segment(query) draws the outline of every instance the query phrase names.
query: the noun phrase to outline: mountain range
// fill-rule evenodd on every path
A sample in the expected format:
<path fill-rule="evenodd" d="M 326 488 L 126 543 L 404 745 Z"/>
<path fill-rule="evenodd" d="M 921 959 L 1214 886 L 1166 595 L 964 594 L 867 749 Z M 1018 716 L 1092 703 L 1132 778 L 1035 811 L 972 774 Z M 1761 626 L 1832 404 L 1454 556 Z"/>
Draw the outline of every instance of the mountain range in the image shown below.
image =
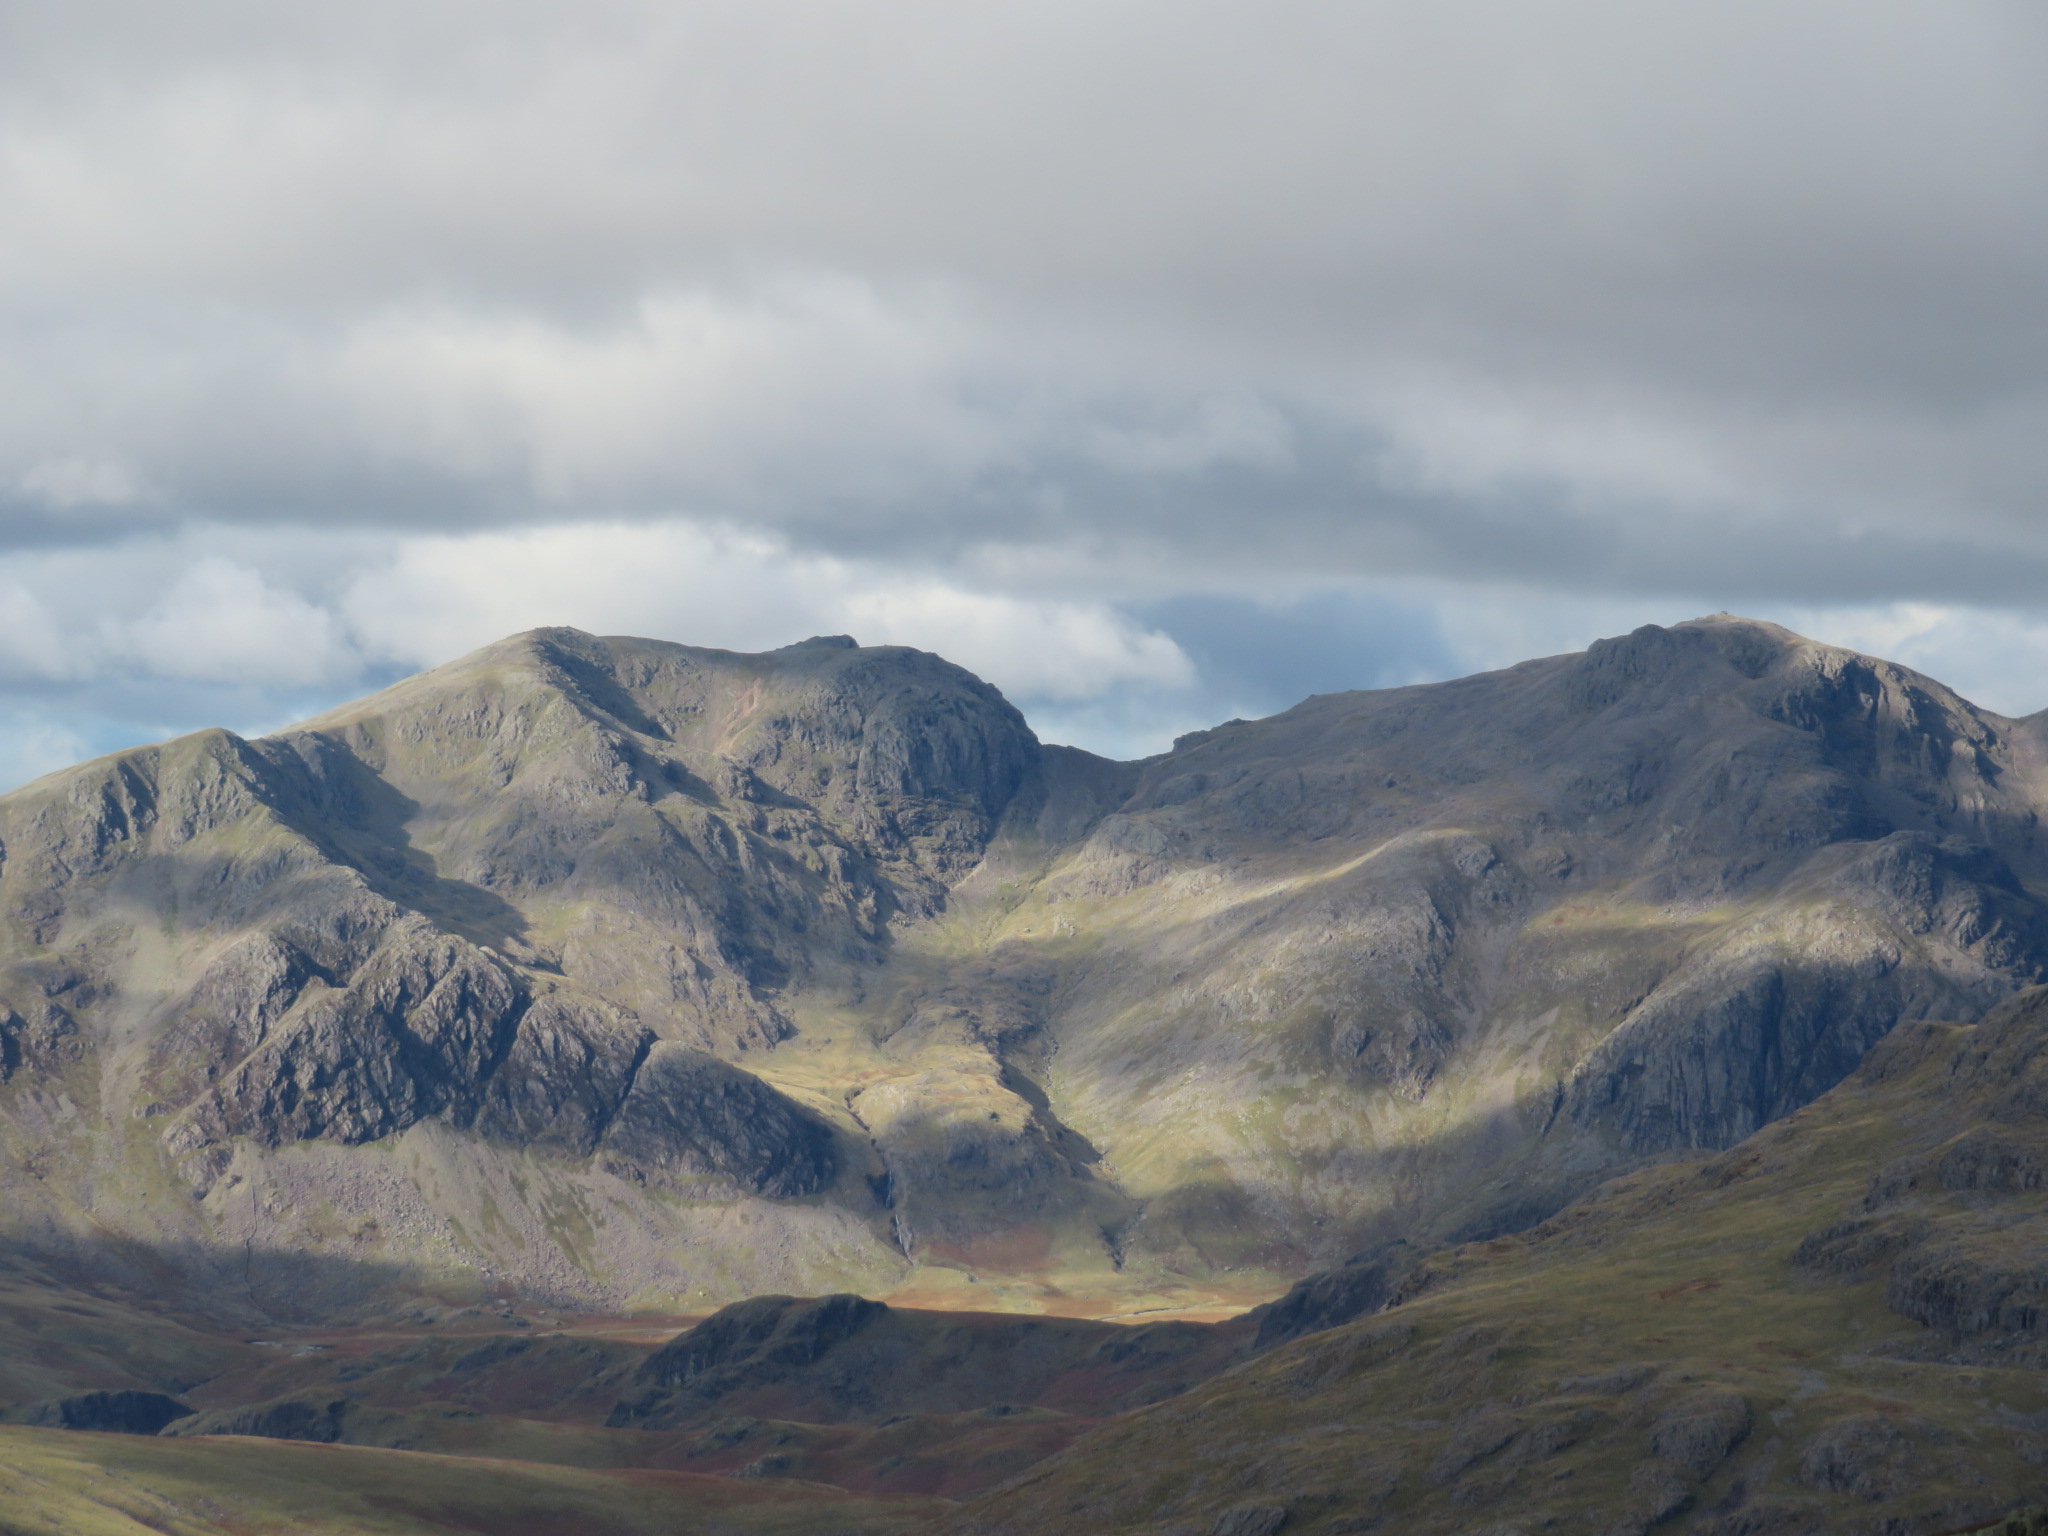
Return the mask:
<path fill-rule="evenodd" d="M 66 769 L 0 799 L 0 1242 L 0 1386 L 27 1425 L 153 1426 L 128 1475 L 198 1477 L 234 1434 L 602 1468 L 690 1463 L 677 1493 L 742 1529 L 1096 1529 L 1258 1536 L 1279 1530 L 1477 1530 L 1489 1519 L 1751 1532 L 1832 1528 L 1844 1507 L 1931 1533 L 2020 1503 L 2048 1452 L 2031 1348 L 2040 1174 L 2028 1077 L 2048 967 L 2048 715 L 2003 719 L 1911 670 L 1723 614 L 1448 683 L 1314 697 L 1271 719 L 1227 722 L 1136 764 L 1043 744 L 995 689 L 931 654 L 828 635 L 758 656 L 550 628 L 521 635 L 263 740 L 210 731 Z M 620 1484 L 574 1494 L 535 1472 L 588 1529 L 639 1529 Z M 251 1351 L 252 1328 L 307 1342 L 285 1361 Z M 1903 1456 L 1926 1473 L 1896 1488 L 1871 1468 Z"/>

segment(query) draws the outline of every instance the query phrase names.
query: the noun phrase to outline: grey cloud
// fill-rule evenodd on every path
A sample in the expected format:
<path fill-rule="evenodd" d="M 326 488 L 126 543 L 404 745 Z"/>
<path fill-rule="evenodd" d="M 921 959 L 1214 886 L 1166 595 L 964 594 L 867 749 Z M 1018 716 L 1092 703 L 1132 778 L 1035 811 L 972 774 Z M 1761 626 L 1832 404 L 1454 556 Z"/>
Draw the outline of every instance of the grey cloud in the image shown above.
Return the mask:
<path fill-rule="evenodd" d="M 337 616 L 404 538 L 630 524 L 750 531 L 833 593 L 892 568 L 1116 629 L 1115 612 L 1171 634 L 1202 676 L 1189 685 L 1123 680 L 1033 705 L 1096 739 L 1137 743 L 1206 708 L 1264 708 L 1315 688 L 1468 664 L 1442 584 L 1490 582 L 1525 605 L 1636 613 L 1934 603 L 2038 611 L 2048 584 L 2048 15 L 2029 0 L 1746 0 L 1682 8 L 1603 1 L 1011 0 L 966 7 L 884 0 L 367 1 L 350 7 L 86 0 L 0 10 L 0 566 L 70 549 L 128 573 L 159 544 L 241 559 L 333 637 L 337 688 L 391 660 Z M 276 681 L 249 697 L 190 695 L 243 721 L 288 700 Z M 92 676 L 143 675 L 126 630 Z M 107 719 L 156 720 L 117 689 Z M 47 631 L 87 652 L 87 621 Z"/>
<path fill-rule="evenodd" d="M 2048 132 L 2036 85 L 2048 23 L 2018 3 L 1735 5 L 1682 13 L 1589 0 L 1543 8 L 1491 3 L 930 7 L 772 0 L 757 5 L 317 8 L 88 6 L 14 14 L 12 107 L 0 122 L 13 295 L 35 307 L 83 402 L 36 412 L 45 438 L 100 434 L 151 474 L 168 514 L 495 521 L 585 508 L 736 513 L 786 527 L 825 519 L 885 534 L 890 520 L 854 492 L 875 458 L 793 421 L 763 421 L 748 466 L 700 449 L 551 487 L 536 474 L 522 403 L 469 378 L 470 414 L 499 424 L 499 442 L 391 441 L 348 389 L 361 336 L 436 310 L 457 333 L 542 327 L 567 352 L 633 333 L 649 300 L 680 292 L 748 314 L 750 270 L 840 273 L 898 307 L 903 344 L 937 353 L 912 400 L 936 418 L 971 414 L 992 442 L 963 467 L 913 418 L 885 423 L 903 471 L 873 502 L 932 502 L 1016 528 L 1077 497 L 1058 417 L 1173 406 L 1189 390 L 1245 393 L 1321 416 L 1371 452 L 1416 387 L 1590 434 L 1620 410 L 1682 435 L 1755 506 L 1815 503 L 1899 524 L 1940 513 L 1989 525 L 2029 513 L 2040 478 Z M 832 336 L 829 344 L 877 349 L 863 364 L 895 384 L 889 338 Z M 1273 511 L 1351 489 L 1311 477 Z M 914 297 L 933 282 L 962 296 L 953 316 Z"/>

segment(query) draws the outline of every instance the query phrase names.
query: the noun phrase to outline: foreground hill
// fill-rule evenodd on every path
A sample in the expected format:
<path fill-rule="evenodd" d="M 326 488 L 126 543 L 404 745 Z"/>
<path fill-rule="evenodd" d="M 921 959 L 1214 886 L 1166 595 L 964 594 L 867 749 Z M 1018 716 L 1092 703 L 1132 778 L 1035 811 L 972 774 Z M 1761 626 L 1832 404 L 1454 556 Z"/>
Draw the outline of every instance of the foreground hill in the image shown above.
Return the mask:
<path fill-rule="evenodd" d="M 153 1439 L 0 1427 L 0 1491 L 11 1536 L 280 1536 L 470 1536 L 482 1532 L 543 1536 L 673 1536 L 682 1514 L 693 1536 L 902 1536 L 928 1522 L 937 1501 L 853 1499 L 822 1488 L 741 1482 L 698 1474 L 642 1470 L 615 1472 L 334 1445 L 241 1440 Z"/>
<path fill-rule="evenodd" d="M 1720 1536 L 1863 1532 L 1915 1536 L 1973 1528 L 2023 1504 L 2048 1502 L 2048 1081 L 2048 989 L 2006 1004 L 1979 1026 L 1904 1025 L 1847 1084 L 1726 1153 L 1626 1175 L 1529 1232 L 1432 1255 L 1387 1312 L 1297 1341 L 1160 1405 L 1129 1414 L 934 1526 L 934 1536 L 1004 1536 L 1064 1529 L 1138 1533 L 1577 1531 L 1638 1534 L 1654 1527 Z"/>
<path fill-rule="evenodd" d="M 1267 721 L 1229 723 L 1138 765 L 1041 745 L 995 690 L 932 655 L 829 637 L 761 656 L 536 630 L 260 742 L 208 732 L 58 773 L 0 800 L 0 1191 L 12 1250 L 247 1317 L 337 1317 L 416 1294 L 691 1311 L 752 1293 L 885 1292 L 945 1304 L 1097 1312 L 1262 1300 L 1302 1272 L 1381 1245 L 1491 1235 L 1531 1224 L 1615 1172 L 1734 1143 L 1828 1089 L 1901 1019 L 1972 1018 L 2048 972 L 2048 725 L 1994 717 L 1910 671 L 1724 616 L 1444 685 L 1318 697 Z"/>

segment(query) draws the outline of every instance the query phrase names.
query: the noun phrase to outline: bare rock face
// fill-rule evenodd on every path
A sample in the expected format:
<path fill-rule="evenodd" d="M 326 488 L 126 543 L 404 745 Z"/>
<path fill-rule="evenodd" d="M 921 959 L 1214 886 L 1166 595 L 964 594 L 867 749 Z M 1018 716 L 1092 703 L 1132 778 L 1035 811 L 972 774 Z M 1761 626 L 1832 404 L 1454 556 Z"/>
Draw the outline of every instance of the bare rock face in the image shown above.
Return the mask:
<path fill-rule="evenodd" d="M 2048 1121 L 2035 1106 L 2036 1077 L 2048 1040 L 2048 988 L 2039 988 L 1997 1007 L 1969 1034 L 1946 1068 L 1943 1103 L 1928 1108 L 1940 1129 L 1884 1166 L 1869 1182 L 1861 1201 L 1862 1213 L 1805 1235 L 1792 1255 L 1794 1264 L 1814 1276 L 1842 1283 L 1881 1279 L 1890 1310 L 1928 1331 L 1917 1356 L 1956 1360 L 2001 1359 L 2037 1364 L 2048 1356 L 2048 1217 L 2037 1198 L 2048 1163 Z M 1942 1041 L 1931 1032 L 1923 1042 L 1902 1031 L 1873 1054 L 1862 1075 L 1901 1074 L 1942 1053 Z"/>
<path fill-rule="evenodd" d="M 341 988 L 324 989 L 244 1056 L 215 1093 L 202 1118 L 220 1135 L 241 1135 L 269 1145 L 317 1137 L 351 1143 L 377 1140 L 435 1113 L 473 1114 L 468 1100 L 510 1046 L 523 1001 L 510 974 L 465 941 L 424 931 L 426 925 L 407 923 L 375 951 Z"/>
<path fill-rule="evenodd" d="M 10 1008 L 0 1017 L 0 1084 L 26 1065 L 46 1069 L 77 1057 L 76 1023 L 63 1008 L 47 1001 L 28 1003 L 26 1017 Z"/>
<path fill-rule="evenodd" d="M 80 766 L 0 799 L 0 1180 L 36 1243 L 73 1251 L 112 1231 L 235 1281 L 310 1253 L 391 1275 L 493 1275 L 567 1300 L 682 1304 L 762 1290 L 888 1289 L 922 1268 L 1028 1286 L 1223 1283 L 1260 1290 L 1402 1238 L 1479 1237 L 1528 1225 L 1621 1168 L 1734 1142 L 1828 1090 L 1901 1020 L 1976 1017 L 2048 972 L 2048 720 L 2001 720 L 1907 670 L 1724 615 L 1442 685 L 1315 697 L 1271 720 L 1230 722 L 1137 765 L 1041 745 L 996 690 L 932 655 L 827 636 L 760 656 L 547 629 L 512 639 L 259 742 L 212 731 Z M 1988 1141 L 1925 1178 L 2024 1182 L 2048 1162 Z M 2007 1091 L 2016 1107 L 2048 1102 L 2023 1063 Z M 1303 1319 L 1351 1304 L 1343 1287 L 1300 1299 Z M 1920 1287 L 1930 1299 L 1966 1287 L 1954 1265 Z"/>
<path fill-rule="evenodd" d="M 158 1432 L 173 1438 L 208 1435 L 227 1435 L 331 1444 L 350 1438 L 351 1419 L 369 1418 L 360 1405 L 344 1399 L 285 1398 L 245 1407 L 207 1411 L 171 1422 Z"/>
<path fill-rule="evenodd" d="M 635 1389 L 607 1420 L 614 1427 L 666 1427 L 718 1404 L 735 1392 L 771 1387 L 817 1363 L 891 1315 L 888 1306 L 849 1293 L 809 1299 L 765 1295 L 725 1308 L 661 1349 L 635 1375 Z"/>
<path fill-rule="evenodd" d="M 478 1096 L 473 1126 L 484 1137 L 507 1144 L 557 1150 L 573 1158 L 591 1155 L 619 1127 L 621 1112 L 634 1092 L 646 1092 L 646 1068 L 657 1038 L 625 1011 L 544 981 L 533 984 L 510 1044 Z M 763 1100 L 787 1115 L 787 1105 L 763 1089 Z M 681 1146 L 668 1146 L 669 1155 L 680 1155 Z"/>
<path fill-rule="evenodd" d="M 609 1158 L 622 1160 L 631 1177 L 712 1178 L 713 1186 L 730 1182 L 764 1195 L 787 1199 L 816 1193 L 829 1184 L 838 1166 L 829 1129 L 753 1076 L 704 1053 L 669 1042 L 656 1042 L 598 1146 Z"/>
<path fill-rule="evenodd" d="M 1305 1277 L 1278 1299 L 1246 1314 L 1258 1327 L 1253 1348 L 1264 1351 L 1311 1333 L 1328 1330 L 1381 1310 L 1398 1294 L 1399 1284 L 1418 1257 L 1396 1251 L 1356 1259 L 1345 1265 Z"/>
<path fill-rule="evenodd" d="M 1652 1455 L 1689 1475 L 1694 1481 L 1705 1478 L 1724 1461 L 1752 1428 L 1752 1413 L 1745 1400 L 1734 1392 L 1714 1388 L 1680 1399 L 1661 1414 L 1651 1429 Z"/>
<path fill-rule="evenodd" d="M 1799 1481 L 1816 1490 L 1848 1494 L 1862 1501 L 1880 1502 L 1926 1484 L 1933 1470 L 1923 1448 L 1946 1439 L 1939 1427 L 1920 1419 L 1891 1419 L 1873 1412 L 1846 1416 L 1827 1426 L 1803 1447 L 1798 1466 Z"/>

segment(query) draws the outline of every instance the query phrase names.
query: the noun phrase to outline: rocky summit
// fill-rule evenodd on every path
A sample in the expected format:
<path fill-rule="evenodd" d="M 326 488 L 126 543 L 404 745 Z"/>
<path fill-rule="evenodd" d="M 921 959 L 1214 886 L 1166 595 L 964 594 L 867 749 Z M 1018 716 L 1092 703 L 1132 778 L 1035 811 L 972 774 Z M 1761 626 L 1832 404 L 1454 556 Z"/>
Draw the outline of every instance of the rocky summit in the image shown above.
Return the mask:
<path fill-rule="evenodd" d="M 550 628 L 518 636 L 266 739 L 211 731 L 83 764 L 0 799 L 0 1526 L 38 1533 L 229 1530 L 840 1533 L 1104 1531 L 1149 1536 L 1445 1531 L 1937 1536 L 2048 1496 L 2042 1060 L 2048 1060 L 2048 714 L 2006 720 L 1903 668 L 1725 614 L 1450 683 L 1315 697 L 1269 720 L 1228 722 L 1135 764 L 1041 743 L 998 691 L 933 655 L 827 635 L 758 656 Z"/>

